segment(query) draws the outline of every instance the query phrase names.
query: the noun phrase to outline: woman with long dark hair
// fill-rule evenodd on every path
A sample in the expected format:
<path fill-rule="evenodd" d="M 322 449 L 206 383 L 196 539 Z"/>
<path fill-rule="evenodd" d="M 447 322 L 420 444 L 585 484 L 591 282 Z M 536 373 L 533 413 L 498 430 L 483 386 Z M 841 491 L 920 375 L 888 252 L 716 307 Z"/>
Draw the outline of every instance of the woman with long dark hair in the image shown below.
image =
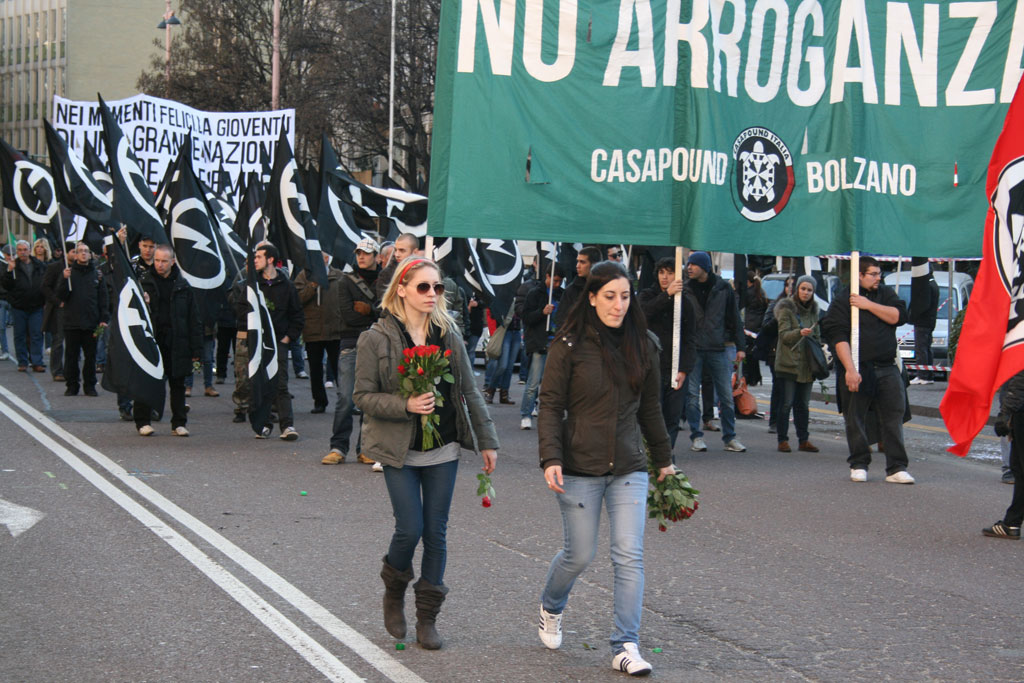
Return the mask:
<path fill-rule="evenodd" d="M 819 449 L 809 441 L 809 400 L 814 378 L 811 373 L 810 360 L 805 347 L 804 337 L 810 337 L 813 343 L 820 343 L 820 333 L 818 325 L 818 307 L 814 297 L 815 283 L 813 276 L 803 275 L 797 280 L 796 291 L 790 296 L 779 301 L 773 312 L 778 323 L 778 337 L 774 368 L 775 376 L 781 391 L 781 409 L 776 421 L 778 448 L 779 452 L 792 452 L 788 439 L 789 416 L 792 409 L 800 451 L 819 452 Z"/>
<path fill-rule="evenodd" d="M 395 519 L 395 529 L 380 573 L 385 585 L 383 604 L 385 627 L 396 638 L 405 638 L 404 595 L 413 578 L 412 559 L 422 537 L 423 551 L 419 581 L 414 585 L 417 619 L 416 640 L 424 649 L 439 649 L 443 644 L 434 624 L 449 588 L 443 584 L 446 561 L 446 531 L 461 447 L 480 451 L 484 472 L 491 474 L 496 466 L 497 434 L 476 384 L 464 342 L 446 307 L 441 273 L 434 261 L 413 256 L 400 262 L 382 298 L 380 320 L 360 336 L 357 346 L 354 402 L 364 413 L 361 436 L 364 453 L 382 464 Z M 406 347 L 436 345 L 449 356 L 453 381 L 437 384 L 444 403 L 436 405 L 433 391 L 406 397 L 400 391 L 401 376 L 398 371 Z M 420 416 L 435 413 L 440 417 L 436 447 L 422 451 L 423 435 Z"/>
<path fill-rule="evenodd" d="M 634 675 L 648 674 L 652 668 L 638 653 L 638 634 L 641 618 L 644 580 L 643 549 L 648 481 L 645 439 L 661 478 L 674 473 L 668 436 L 660 407 L 660 379 L 658 346 L 633 295 L 628 273 L 621 264 L 605 261 L 592 267 L 585 285 L 551 344 L 542 384 L 538 425 L 541 465 L 547 485 L 556 495 L 563 521 L 564 545 L 551 562 L 542 596 L 539 635 L 546 648 L 555 649 L 561 645 L 561 618 L 574 582 L 595 556 L 602 503 L 609 516 L 611 557 L 614 571 L 614 626 L 610 641 L 613 653 L 612 668 Z"/>

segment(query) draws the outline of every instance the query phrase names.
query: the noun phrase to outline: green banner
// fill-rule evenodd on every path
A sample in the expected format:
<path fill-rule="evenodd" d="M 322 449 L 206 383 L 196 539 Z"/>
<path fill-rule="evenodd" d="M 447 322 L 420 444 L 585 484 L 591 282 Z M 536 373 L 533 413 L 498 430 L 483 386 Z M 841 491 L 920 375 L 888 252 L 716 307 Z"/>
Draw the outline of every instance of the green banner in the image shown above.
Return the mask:
<path fill-rule="evenodd" d="M 445 0 L 442 10 L 432 156 L 429 231 L 432 235 L 671 245 L 743 253 L 810 255 L 862 250 L 871 253 L 963 257 L 980 255 L 986 207 L 984 191 L 988 160 L 1021 74 L 1024 48 L 1024 2 L 976 0 L 934 3 L 869 0 Z"/>

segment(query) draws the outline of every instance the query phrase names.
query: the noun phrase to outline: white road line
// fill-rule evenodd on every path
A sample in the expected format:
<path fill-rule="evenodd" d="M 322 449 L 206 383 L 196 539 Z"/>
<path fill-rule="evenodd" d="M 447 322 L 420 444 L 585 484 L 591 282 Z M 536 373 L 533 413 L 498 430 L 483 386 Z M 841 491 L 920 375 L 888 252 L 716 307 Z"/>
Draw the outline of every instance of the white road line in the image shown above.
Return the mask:
<path fill-rule="evenodd" d="M 426 683 L 426 681 L 400 663 L 383 650 L 282 577 L 217 532 L 135 477 L 109 458 L 65 430 L 1 385 L 0 393 L 48 430 L 73 446 L 138 494 L 231 559 L 304 614 L 336 639 L 395 683 Z"/>
<path fill-rule="evenodd" d="M 26 422 L 7 404 L 0 400 L 0 411 L 14 423 L 59 457 L 87 481 L 102 492 L 174 549 L 260 621 L 273 633 L 331 681 L 347 682 L 364 680 L 349 669 L 332 654 L 227 570 L 166 524 L 100 475 L 69 450 L 52 439 L 34 425 Z"/>

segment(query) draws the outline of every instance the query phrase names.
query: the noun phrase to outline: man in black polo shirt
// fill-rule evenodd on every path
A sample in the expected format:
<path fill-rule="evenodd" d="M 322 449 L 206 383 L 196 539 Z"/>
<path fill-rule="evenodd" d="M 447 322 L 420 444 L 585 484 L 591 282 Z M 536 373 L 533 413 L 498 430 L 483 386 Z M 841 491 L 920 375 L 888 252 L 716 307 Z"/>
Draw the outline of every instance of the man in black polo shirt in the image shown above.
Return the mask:
<path fill-rule="evenodd" d="M 907 321 L 906 306 L 893 289 L 881 283 L 881 271 L 878 261 L 870 257 L 861 257 L 859 268 L 860 295 L 852 295 L 848 287 L 840 291 L 822 322 L 822 329 L 826 338 L 833 347 L 845 373 L 840 379 L 839 386 L 849 450 L 850 479 L 855 482 L 865 482 L 871 458 L 871 449 L 865 426 L 867 411 L 872 410 L 877 418 L 886 458 L 886 482 L 912 485 L 915 479 L 907 472 L 908 458 L 903 440 L 902 426 L 906 403 L 904 383 L 899 369 L 895 362 L 897 351 L 896 328 Z M 850 342 L 851 324 L 851 306 L 859 307 L 859 373 L 854 365 Z"/>

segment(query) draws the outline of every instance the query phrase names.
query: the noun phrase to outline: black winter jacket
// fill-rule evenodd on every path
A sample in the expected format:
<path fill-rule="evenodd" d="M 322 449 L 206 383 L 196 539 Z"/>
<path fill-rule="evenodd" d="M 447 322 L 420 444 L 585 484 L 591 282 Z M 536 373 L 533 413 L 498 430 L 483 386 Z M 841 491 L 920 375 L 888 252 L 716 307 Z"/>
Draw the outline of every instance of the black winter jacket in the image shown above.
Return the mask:
<path fill-rule="evenodd" d="M 666 294 L 656 282 L 652 287 L 642 290 L 637 297 L 647 320 L 648 329 L 658 337 L 661 346 L 660 363 L 661 378 L 663 383 L 671 382 L 674 313 L 673 308 L 673 297 Z M 679 371 L 688 374 L 692 371 L 695 363 L 695 317 L 692 301 L 684 295 L 682 299 L 681 334 L 679 353 Z"/>
<path fill-rule="evenodd" d="M 3 285 L 7 292 L 6 297 L 12 308 L 25 311 L 30 311 L 43 307 L 46 302 L 42 287 L 46 269 L 46 264 L 34 257 L 30 257 L 29 263 L 24 263 L 19 258 L 15 260 L 15 271 L 7 271 L 4 263 Z"/>
<path fill-rule="evenodd" d="M 660 405 L 661 384 L 656 337 L 648 331 L 648 353 L 650 359 L 639 394 L 634 394 L 626 378 L 619 379 L 606 365 L 598 332 L 589 329 L 581 340 L 562 334 L 550 346 L 541 387 L 538 426 L 540 466 L 561 465 L 563 469 L 581 474 L 598 476 L 611 473 L 617 476 L 648 469 L 643 439 L 647 440 L 656 468 L 667 467 L 671 461 L 671 449 Z"/>
<path fill-rule="evenodd" d="M 263 277 L 262 272 L 258 276 L 257 281 L 266 301 L 274 327 L 278 343 L 286 336 L 292 341 L 299 339 L 304 327 L 304 313 L 295 287 L 282 270 L 277 270 L 276 276 L 271 281 Z"/>
<path fill-rule="evenodd" d="M 342 342 L 346 347 L 354 345 L 355 341 L 362 332 L 370 328 L 379 316 L 379 308 L 375 307 L 375 303 L 379 303 L 379 299 L 375 300 L 375 294 L 374 285 L 380 283 L 380 275 L 372 285 L 355 273 L 345 273 L 339 283 L 339 304 L 341 323 L 340 338 L 349 342 Z M 367 314 L 359 313 L 354 306 L 356 302 L 363 302 L 371 306 L 371 312 Z"/>
<path fill-rule="evenodd" d="M 706 308 L 701 306 L 694 292 L 691 279 L 684 282 L 683 293 L 689 299 L 695 315 L 696 347 L 698 351 L 723 351 L 727 342 L 735 343 L 737 352 L 745 352 L 745 337 L 742 323 L 737 305 L 735 291 L 729 284 L 716 275 L 708 273 L 708 278 L 713 280 L 708 297 Z"/>
<path fill-rule="evenodd" d="M 202 358 L 203 344 L 203 327 L 193 293 L 187 282 L 175 264 L 169 276 L 174 281 L 171 290 L 170 310 L 172 323 L 170 330 L 155 330 L 156 338 L 163 351 L 169 351 L 170 357 L 162 359 L 168 377 L 185 377 L 193 372 L 193 359 Z M 156 283 L 157 273 L 153 270 L 147 270 L 139 276 L 139 283 L 142 290 L 149 298 L 148 306 L 152 317 L 160 305 L 160 290 Z"/>
<path fill-rule="evenodd" d="M 101 323 L 107 323 L 109 319 L 108 293 L 106 284 L 94 262 L 90 262 L 84 266 L 77 263 L 71 265 L 70 287 L 68 278 L 61 278 L 57 291 L 57 297 L 63 304 L 64 326 L 65 330 L 93 330 Z"/>
<path fill-rule="evenodd" d="M 542 312 L 548 301 L 548 290 L 541 281 L 533 280 L 523 284 L 526 289 L 522 304 L 522 310 L 515 311 L 520 317 L 522 325 L 525 352 L 528 356 L 537 353 L 546 353 L 548 348 L 548 333 L 545 326 L 549 317 Z M 562 288 L 557 288 L 552 291 L 553 302 L 559 303 L 563 293 Z"/>

